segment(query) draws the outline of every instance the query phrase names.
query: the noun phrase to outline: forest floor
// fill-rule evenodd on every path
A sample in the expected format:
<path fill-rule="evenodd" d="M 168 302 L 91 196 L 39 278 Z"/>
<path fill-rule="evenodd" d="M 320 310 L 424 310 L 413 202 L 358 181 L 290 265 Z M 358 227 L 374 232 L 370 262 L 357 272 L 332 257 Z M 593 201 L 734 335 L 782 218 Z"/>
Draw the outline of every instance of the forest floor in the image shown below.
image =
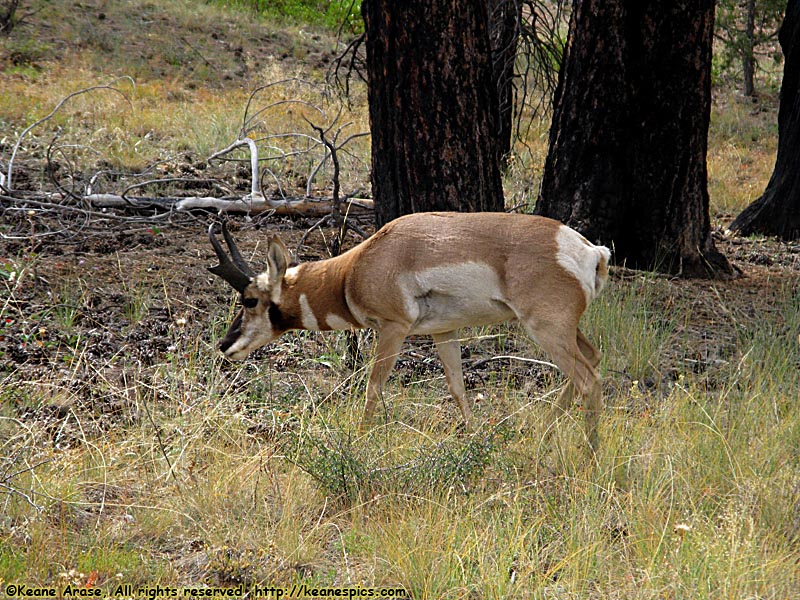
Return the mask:
<path fill-rule="evenodd" d="M 412 339 L 404 347 L 384 405 L 384 424 L 365 434 L 356 432 L 372 338 L 361 334 L 355 368 L 345 358 L 348 341 L 343 333 L 290 333 L 242 363 L 230 363 L 215 350 L 238 303 L 229 287 L 205 270 L 216 261 L 206 235 L 211 213 L 129 217 L 124 210 L 90 211 L 3 199 L 0 205 L 0 584 L 103 586 L 107 593 L 117 581 L 139 585 L 400 585 L 414 597 L 661 598 L 788 598 L 800 585 L 800 408 L 800 243 L 729 235 L 724 227 L 766 184 L 774 158 L 777 102 L 773 87 L 755 106 L 718 87 L 708 148 L 714 242 L 742 274 L 731 280 L 690 280 L 614 267 L 608 288 L 584 317 L 586 334 L 602 348 L 606 411 L 601 428 L 603 447 L 593 461 L 586 460 L 577 424 L 565 418 L 552 446 L 544 446 L 543 415 L 562 379 L 548 367 L 513 358 L 545 358 L 512 326 L 466 331 L 462 355 L 469 394 L 476 402 L 479 431 L 464 434 L 429 339 Z M 234 137 L 251 88 L 277 78 L 319 75 L 340 48 L 330 34 L 260 22 L 207 3 L 79 0 L 64 10 L 47 3 L 0 46 L 0 167 L 5 168 L 20 132 L 71 92 L 129 72 L 138 82 L 125 101 L 94 98 L 78 102 L 25 138 L 16 161 L 15 188 L 27 194 L 54 191 L 46 150 L 64 138 L 54 178 L 81 187 L 102 170 L 105 189 L 117 192 L 156 163 L 159 177 L 225 178 L 232 189 L 248 190 L 248 172 L 235 165 L 207 167 L 203 160 Z M 299 250 L 299 240 L 316 219 L 265 215 L 233 218 L 231 228 L 244 254 L 262 267 L 267 233 L 278 232 L 301 261 L 325 258 L 333 230 L 317 230 Z M 534 198 L 547 135 L 534 133 L 505 182 L 510 205 Z M 369 180 L 363 155 L 354 161 L 347 189 L 356 190 Z M 158 190 L 194 193 L 193 184 L 172 182 Z M 356 92 L 356 122 L 365 123 L 363 90 Z M 370 233 L 369 218 L 358 217 L 361 228 Z M 360 240 L 351 232 L 346 248 Z"/>
<path fill-rule="evenodd" d="M 145 227 L 135 231 L 92 236 L 77 235 L 74 243 L 48 243 L 48 238 L 0 239 L 0 271 L 3 288 L 3 320 L 0 324 L 0 369 L 10 380 L 33 381 L 60 370 L 92 397 L 91 384 L 101 364 L 114 371 L 120 362 L 160 363 L 174 348 L 176 335 L 195 338 L 212 347 L 225 328 L 208 329 L 208 324 L 229 313 L 236 298 L 226 285 L 205 270 L 216 262 L 206 231 L 213 217 L 200 215 L 175 228 Z M 785 301 L 785 293 L 800 294 L 800 243 L 781 243 L 771 239 L 728 236 L 717 230 L 714 241 L 741 274 L 732 280 L 679 279 L 661 275 L 648 276 L 668 283 L 669 293 L 655 301 L 654 313 L 667 312 L 678 296 L 694 309 L 691 325 L 696 335 L 675 341 L 682 347 L 670 350 L 669 355 L 696 357 L 701 370 L 711 348 L 722 348 L 733 336 L 733 330 L 776 310 L 776 305 Z M 253 264 L 262 268 L 267 232 L 278 232 L 293 251 L 314 220 L 298 218 L 231 226 L 243 251 L 253 257 Z M 16 220 L 16 231 L 52 230 L 57 224 L 53 214 L 10 213 L 4 219 L 7 232 Z M 334 238 L 337 232 L 328 228 L 311 236 L 298 255 L 300 261 L 321 259 L 328 255 L 325 240 Z M 487 363 L 473 376 L 486 381 L 497 367 L 516 369 L 520 378 L 529 367 L 501 364 Z M 610 287 L 637 277 L 636 272 L 612 267 Z M 293 342 L 290 349 L 308 357 L 321 352 L 313 337 L 307 339 L 308 348 L 300 348 Z M 88 359 L 83 375 L 68 367 L 77 353 Z M 424 352 L 424 363 L 436 362 L 434 349 L 429 345 L 412 353 Z M 42 414 L 50 415 L 55 407 L 42 406 Z M 360 241 L 352 233 L 346 248 Z M 87 407 L 104 412 L 105 408 L 92 402 Z M 281 355 L 280 341 L 269 353 Z M 362 229 L 371 231 L 367 218 L 362 218 Z M 476 359 L 491 357 L 491 347 L 485 356 L 471 355 Z M 401 360 L 398 368 L 412 364 Z"/>

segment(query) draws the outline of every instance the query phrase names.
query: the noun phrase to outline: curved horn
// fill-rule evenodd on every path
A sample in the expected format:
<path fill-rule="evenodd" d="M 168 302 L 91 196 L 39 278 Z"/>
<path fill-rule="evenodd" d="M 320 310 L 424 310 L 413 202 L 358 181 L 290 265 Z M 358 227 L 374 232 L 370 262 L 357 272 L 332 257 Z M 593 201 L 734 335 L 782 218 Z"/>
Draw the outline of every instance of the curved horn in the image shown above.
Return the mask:
<path fill-rule="evenodd" d="M 208 267 L 209 271 L 223 279 L 239 292 L 243 293 L 254 275 L 251 269 L 242 258 L 231 236 L 223 222 L 221 226 L 223 235 L 233 257 L 233 261 L 228 257 L 215 235 L 213 222 L 209 228 L 209 239 L 220 262 L 218 266 Z"/>
<path fill-rule="evenodd" d="M 223 236 L 230 251 L 230 254 L 234 264 L 246 275 L 250 278 L 254 278 L 256 274 L 252 270 L 247 261 L 243 259 L 231 235 L 227 229 L 225 222 L 224 221 L 220 223 Z"/>

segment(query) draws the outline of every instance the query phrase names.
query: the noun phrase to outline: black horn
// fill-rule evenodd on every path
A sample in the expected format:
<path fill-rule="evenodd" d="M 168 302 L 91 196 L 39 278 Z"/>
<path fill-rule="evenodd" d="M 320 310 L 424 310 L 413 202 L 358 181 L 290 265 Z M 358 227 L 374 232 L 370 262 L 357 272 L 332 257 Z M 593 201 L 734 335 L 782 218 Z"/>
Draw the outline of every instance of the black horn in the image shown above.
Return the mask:
<path fill-rule="evenodd" d="M 223 221 L 221 225 L 222 234 L 229 249 L 232 260 L 227 255 L 215 235 L 213 222 L 209 228 L 209 239 L 220 262 L 218 266 L 208 267 L 209 271 L 223 279 L 239 292 L 242 294 L 255 275 L 249 266 L 244 260 L 238 250 L 232 237 L 228 231 Z"/>

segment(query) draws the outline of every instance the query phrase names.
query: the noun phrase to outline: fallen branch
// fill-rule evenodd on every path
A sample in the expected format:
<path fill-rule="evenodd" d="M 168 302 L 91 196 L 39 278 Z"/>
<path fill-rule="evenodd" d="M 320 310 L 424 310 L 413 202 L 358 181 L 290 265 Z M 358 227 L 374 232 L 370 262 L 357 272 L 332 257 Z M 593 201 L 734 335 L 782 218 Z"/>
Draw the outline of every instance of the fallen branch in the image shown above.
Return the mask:
<path fill-rule="evenodd" d="M 171 173 L 173 158 L 158 161 L 137 175 L 105 169 L 96 172 L 83 184 L 81 171 L 65 150 L 76 148 L 91 149 L 81 144 L 59 144 L 59 131 L 47 147 L 47 173 L 56 190 L 34 192 L 13 189 L 15 161 L 25 139 L 33 129 L 50 120 L 75 96 L 98 90 L 109 90 L 130 101 L 114 84 L 91 87 L 74 92 L 60 100 L 48 114 L 25 128 L 16 140 L 9 159 L 0 163 L 0 211 L 31 211 L 50 214 L 57 223 L 34 235 L 69 237 L 100 228 L 92 226 L 91 221 L 129 223 L 150 221 L 161 224 L 181 215 L 181 221 L 194 218 L 193 212 L 233 213 L 309 217 L 318 221 L 310 231 L 330 223 L 339 228 L 335 254 L 348 228 L 362 237 L 366 237 L 357 224 L 348 222 L 348 218 L 368 215 L 374 209 L 372 200 L 358 198 L 360 191 L 344 193 L 339 178 L 356 158 L 347 147 L 352 141 L 369 134 L 365 132 L 346 134 L 353 123 L 340 124 L 343 111 L 341 105 L 332 121 L 322 126 L 314 124 L 306 113 L 327 117 L 324 109 L 310 101 L 289 98 L 279 99 L 260 109 L 255 109 L 254 100 L 259 92 L 279 84 L 316 86 L 301 80 L 290 79 L 263 86 L 250 95 L 237 140 L 208 157 L 207 163 L 226 161 L 249 164 L 250 191 L 240 196 L 220 178 L 175 176 L 141 179 L 159 166 L 159 174 Z M 269 131 L 268 113 L 288 106 L 287 114 L 303 121 L 312 128 L 313 134 L 300 131 Z M 332 168 L 333 194 L 327 198 L 316 188 L 325 168 Z M 117 185 L 131 177 L 138 179 L 120 191 L 103 189 L 106 178 Z M 195 175 L 205 167 L 183 167 L 179 173 Z M 276 184 L 267 192 L 261 178 L 268 174 Z M 231 156 L 236 150 L 245 147 L 249 156 Z M 143 189 L 151 186 L 160 191 L 149 197 Z M 330 99 L 327 90 L 319 90 L 321 100 Z M 295 188 L 304 187 L 290 195 L 288 181 Z M 256 137 L 255 131 L 267 130 L 265 137 Z M 68 171 L 66 177 L 56 177 L 64 168 Z M 57 155 L 64 159 L 61 163 L 54 162 Z"/>
<path fill-rule="evenodd" d="M 331 213 L 332 207 L 332 200 L 327 198 L 305 198 L 273 200 L 260 197 L 245 196 L 241 198 L 191 197 L 171 198 L 133 197 L 114 194 L 91 194 L 82 198 L 94 208 L 122 208 L 126 209 L 145 208 L 156 206 L 181 212 L 187 212 L 193 210 L 211 210 L 222 213 L 243 213 L 254 214 L 272 211 L 278 215 L 291 215 L 318 216 Z M 362 214 L 373 210 L 373 201 L 369 199 L 350 199 L 340 202 L 339 211 Z"/>
<path fill-rule="evenodd" d="M 279 200 L 269 200 L 262 197 L 258 199 L 247 198 L 230 200 L 211 198 L 185 198 L 175 204 L 176 211 L 185 211 L 197 209 L 211 209 L 221 212 L 232 212 L 255 213 L 271 211 L 278 215 L 292 215 L 317 216 L 330 214 L 333 209 L 333 200 L 325 198 L 306 198 Z M 351 199 L 339 203 L 338 211 L 362 213 L 373 210 L 373 201 L 366 199 Z"/>
<path fill-rule="evenodd" d="M 549 362 L 531 358 L 512 355 L 498 355 L 480 359 L 469 365 L 468 369 L 475 369 L 488 363 L 493 361 L 504 360 L 511 360 L 548 367 L 555 369 L 559 368 L 554 364 Z"/>

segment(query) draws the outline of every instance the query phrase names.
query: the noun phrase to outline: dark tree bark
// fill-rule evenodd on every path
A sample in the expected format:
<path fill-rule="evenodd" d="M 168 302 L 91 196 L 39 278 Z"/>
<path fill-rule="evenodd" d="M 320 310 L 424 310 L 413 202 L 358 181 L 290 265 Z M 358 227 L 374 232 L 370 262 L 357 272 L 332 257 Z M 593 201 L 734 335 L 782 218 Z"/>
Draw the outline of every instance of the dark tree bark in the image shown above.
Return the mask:
<path fill-rule="evenodd" d="M 20 4 L 20 0 L 5 0 L 0 6 L 0 34 L 10 34 L 16 23 L 15 14 Z"/>
<path fill-rule="evenodd" d="M 773 173 L 762 196 L 745 209 L 729 227 L 743 235 L 758 234 L 773 235 L 785 240 L 794 240 L 800 238 L 800 95 L 798 88 L 800 81 L 800 0 L 789 0 L 785 17 L 779 33 L 779 40 L 785 57 L 784 74 L 781 89 L 778 117 L 778 150 Z"/>
<path fill-rule="evenodd" d="M 365 23 L 369 106 L 372 137 L 372 182 L 376 219 L 379 226 L 403 214 L 430 210 L 501 211 L 504 207 L 496 138 L 497 98 L 493 84 L 488 28 L 488 14 L 486 0 L 411 0 L 400 2 L 389 0 L 363 0 L 362 11 Z"/>
<path fill-rule="evenodd" d="M 535 212 L 559 219 L 593 239 L 613 247 L 616 261 L 635 268 L 652 269 L 689 276 L 726 276 L 733 273 L 729 262 L 718 252 L 711 238 L 706 163 L 707 138 L 711 100 L 711 51 L 715 0 L 686 0 L 678 3 L 659 0 L 574 0 L 565 59 L 559 79 L 541 194 Z"/>
<path fill-rule="evenodd" d="M 745 47 L 742 61 L 743 67 L 743 94 L 750 98 L 756 99 L 754 79 L 755 75 L 755 29 L 756 7 L 756 0 L 747 0 L 745 11 Z"/>
<path fill-rule="evenodd" d="M 493 80 L 498 100 L 498 116 L 496 122 L 497 133 L 496 134 L 499 165 L 504 166 L 505 158 L 511 153 L 514 127 L 515 79 L 515 64 L 520 23 L 522 19 L 522 4 L 516 0 L 488 0 Z"/>

